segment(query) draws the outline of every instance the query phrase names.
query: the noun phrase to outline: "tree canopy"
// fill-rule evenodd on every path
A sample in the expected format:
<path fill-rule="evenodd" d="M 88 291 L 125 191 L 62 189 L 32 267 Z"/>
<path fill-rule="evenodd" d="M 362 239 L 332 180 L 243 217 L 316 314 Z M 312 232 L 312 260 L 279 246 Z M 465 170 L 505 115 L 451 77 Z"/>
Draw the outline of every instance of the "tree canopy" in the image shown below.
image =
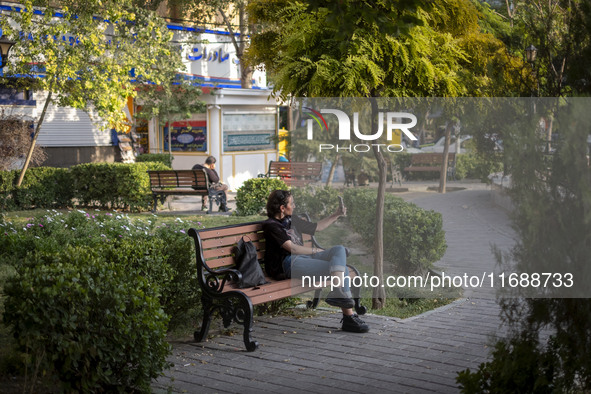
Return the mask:
<path fill-rule="evenodd" d="M 261 33 L 254 36 L 249 53 L 253 64 L 263 63 L 270 76 L 277 93 L 284 96 L 335 97 L 359 96 L 388 97 L 438 96 L 443 97 L 492 95 L 501 86 L 505 89 L 515 83 L 506 74 L 510 68 L 520 67 L 519 59 L 511 57 L 500 40 L 481 27 L 481 19 L 492 17 L 492 13 L 481 13 L 486 8 L 469 0 L 452 0 L 437 2 L 406 1 L 370 2 L 338 2 L 338 7 L 329 2 L 313 2 L 312 6 L 299 2 L 278 0 L 274 1 L 254 1 L 249 8 L 253 22 L 260 25 Z"/>
<path fill-rule="evenodd" d="M 135 96 L 137 83 L 152 83 L 158 85 L 171 82 L 167 79 L 171 69 L 182 70 L 181 58 L 176 55 L 176 49 L 170 41 L 172 36 L 164 21 L 153 12 L 140 6 L 141 0 L 81 0 L 48 1 L 44 0 L 25 0 L 21 5 L 12 7 L 12 11 L 3 11 L 0 25 L 5 35 L 17 42 L 11 52 L 9 65 L 5 67 L 3 82 L 25 78 L 38 90 L 47 92 L 46 101 L 38 120 L 30 152 L 33 148 L 49 103 L 83 109 L 98 116 L 103 128 L 122 129 L 128 127 L 122 110 L 128 97 Z M 20 183 L 28 165 L 28 158 L 21 173 Z"/>
<path fill-rule="evenodd" d="M 467 0 L 446 0 L 435 2 L 418 0 L 378 1 L 367 0 L 334 2 L 321 0 L 306 2 L 287 0 L 253 0 L 249 6 L 251 21 L 257 25 L 260 33 L 254 36 L 248 53 L 252 64 L 263 64 L 273 84 L 275 93 L 281 97 L 402 97 L 433 96 L 448 97 L 491 94 L 497 88 L 499 80 L 507 81 L 499 70 L 511 63 L 501 41 L 483 29 L 479 23 L 483 16 L 474 2 Z M 382 153 L 374 145 L 372 149 L 378 163 L 379 183 L 376 216 L 376 233 L 374 253 L 374 275 L 383 278 L 383 216 L 386 175 L 386 162 Z M 380 308 L 385 300 L 384 289 L 374 289 L 374 307 Z M 378 103 L 371 100 L 371 130 L 376 130 Z"/>

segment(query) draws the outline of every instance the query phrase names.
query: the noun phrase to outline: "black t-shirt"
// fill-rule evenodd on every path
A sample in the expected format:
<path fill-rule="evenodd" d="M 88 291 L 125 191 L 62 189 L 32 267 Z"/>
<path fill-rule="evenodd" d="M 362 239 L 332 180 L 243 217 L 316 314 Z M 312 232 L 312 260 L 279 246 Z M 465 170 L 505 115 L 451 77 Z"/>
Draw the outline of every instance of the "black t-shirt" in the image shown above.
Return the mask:
<path fill-rule="evenodd" d="M 305 234 L 314 235 L 318 224 L 300 219 L 296 216 L 286 218 L 281 221 L 274 218 L 268 218 L 263 225 L 263 229 L 266 243 L 264 260 L 265 264 L 265 270 L 269 276 L 274 277 L 283 273 L 283 268 L 282 261 L 291 253 L 281 247 L 285 242 L 291 240 L 294 244 L 302 245 L 302 240 L 301 233 Z"/>

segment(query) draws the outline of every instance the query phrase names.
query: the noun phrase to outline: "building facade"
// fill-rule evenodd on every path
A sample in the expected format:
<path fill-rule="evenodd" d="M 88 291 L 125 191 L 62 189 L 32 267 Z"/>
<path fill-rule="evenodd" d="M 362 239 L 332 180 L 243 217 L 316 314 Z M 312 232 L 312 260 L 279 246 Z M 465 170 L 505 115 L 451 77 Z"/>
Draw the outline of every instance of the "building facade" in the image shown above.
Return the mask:
<path fill-rule="evenodd" d="M 189 119 L 162 126 L 157 118 L 140 124 L 133 128 L 129 139 L 114 132 L 100 127 L 100 119 L 79 109 L 50 106 L 38 137 L 38 144 L 45 147 L 49 159 L 43 165 L 64 167 L 87 162 L 115 162 L 144 153 L 162 153 L 171 152 L 174 157 L 173 169 L 186 169 L 205 161 L 206 156 L 213 155 L 218 159 L 218 171 L 222 179 L 235 191 L 245 180 L 266 172 L 269 160 L 277 160 L 278 152 L 275 137 L 279 127 L 279 105 L 270 95 L 264 71 L 254 71 L 251 89 L 241 89 L 240 72 L 240 63 L 228 32 L 189 27 L 169 23 L 168 28 L 174 32 L 173 43 L 178 44 L 186 70 L 179 74 L 186 80 L 203 88 L 202 100 L 208 105 L 205 113 L 195 114 Z M 5 90 L 0 85 L 0 109 L 8 113 L 18 113 L 36 120 L 45 101 L 45 92 L 25 92 L 27 97 Z M 131 122 L 135 111 L 141 103 L 130 100 L 128 106 L 122 110 Z M 126 152 L 122 147 L 132 145 L 131 152 Z"/>

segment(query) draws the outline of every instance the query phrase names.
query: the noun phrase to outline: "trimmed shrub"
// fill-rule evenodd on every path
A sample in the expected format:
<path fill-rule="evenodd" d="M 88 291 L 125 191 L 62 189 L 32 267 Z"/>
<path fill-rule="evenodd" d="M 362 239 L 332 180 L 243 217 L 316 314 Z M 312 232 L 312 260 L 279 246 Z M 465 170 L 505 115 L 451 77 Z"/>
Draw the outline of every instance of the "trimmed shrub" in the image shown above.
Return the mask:
<path fill-rule="evenodd" d="M 498 157 L 494 156 L 482 156 L 472 153 L 465 154 L 461 154 L 457 156 L 456 165 L 456 179 L 462 179 L 466 178 L 473 179 L 478 179 L 486 183 L 491 182 L 488 178 L 489 175 L 496 172 L 502 171 L 503 166 Z"/>
<path fill-rule="evenodd" d="M 91 163 L 74 166 L 70 169 L 75 183 L 76 195 L 81 205 L 93 207 L 128 209 L 135 211 L 149 210 L 153 201 L 150 189 L 148 170 L 162 170 L 170 168 L 161 163 L 148 162 L 131 164 L 115 163 Z"/>
<path fill-rule="evenodd" d="M 75 202 L 79 205 L 93 207 L 128 209 L 137 211 L 150 210 L 153 201 L 149 186 L 148 170 L 165 170 L 171 168 L 161 163 L 155 162 L 133 164 L 111 163 L 93 163 L 77 165 L 69 169 L 46 167 L 30 168 L 27 172 L 20 188 L 14 187 L 19 171 L 0 171 L 0 210 L 4 211 L 20 209 L 45 208 L 60 208 L 74 206 Z"/>
<path fill-rule="evenodd" d="M 300 213 L 307 213 L 315 220 L 323 218 L 335 212 L 338 207 L 338 198 L 339 194 L 338 190 L 328 186 L 317 188 L 311 186 L 307 186 L 304 188 L 295 188 L 291 190 L 296 204 L 296 210 Z"/>
<path fill-rule="evenodd" d="M 167 166 L 168 167 L 172 167 L 173 156 L 167 153 L 163 153 L 161 154 L 142 154 L 136 157 L 136 162 L 158 162 L 163 164 Z"/>
<path fill-rule="evenodd" d="M 16 171 L 0 171 L 0 211 L 8 211 L 17 209 L 17 205 L 13 194 L 14 190 L 14 186 L 16 179 Z"/>
<path fill-rule="evenodd" d="M 52 367 L 63 384 L 64 391 L 90 392 L 99 391 L 149 391 L 151 379 L 158 377 L 167 364 L 166 357 L 170 351 L 165 339 L 168 318 L 158 302 L 158 287 L 132 269 L 120 264 L 106 263 L 100 254 L 91 248 L 67 246 L 59 255 L 51 253 L 38 253 L 26 264 L 17 268 L 18 275 L 10 279 L 5 288 L 6 296 L 4 322 L 9 325 L 19 346 L 28 355 L 32 366 Z"/>
<path fill-rule="evenodd" d="M 237 215 L 244 216 L 260 214 L 264 212 L 269 194 L 276 189 L 287 190 L 288 188 L 283 180 L 274 178 L 253 178 L 246 181 L 237 191 L 236 199 L 237 209 Z"/>
<path fill-rule="evenodd" d="M 384 224 L 384 257 L 396 265 L 397 271 L 401 274 L 423 273 L 442 257 L 446 249 L 445 234 L 442 228 L 442 215 L 433 211 L 427 211 L 390 194 L 386 194 L 385 199 Z M 372 189 L 345 189 L 344 197 L 348 215 L 348 221 L 355 231 L 361 235 L 365 243 L 369 246 L 373 245 L 375 230 L 375 223 L 377 191 Z"/>
<path fill-rule="evenodd" d="M 20 209 L 44 208 L 59 208 L 72 206 L 72 200 L 74 196 L 74 184 L 71 173 L 68 169 L 62 168 L 44 167 L 28 168 L 20 188 L 15 189 L 15 199 Z M 16 171 L 16 178 L 21 172 Z"/>
<path fill-rule="evenodd" d="M 73 189 L 73 182 L 69 169 L 48 167 L 38 167 L 28 169 L 23 180 L 21 187 L 16 188 L 15 184 L 21 171 L 16 170 L 8 171 L 0 171 L 0 210 L 7 211 L 7 210 L 41 208 L 58 208 L 71 206 L 74 194 Z"/>
<path fill-rule="evenodd" d="M 3 262 L 17 266 L 29 264 L 37 252 L 59 256 L 65 247 L 84 247 L 94 251 L 105 261 L 130 268 L 135 270 L 161 289 L 159 297 L 162 306 L 171 319 L 170 326 L 174 327 L 185 322 L 188 315 L 199 303 L 200 294 L 194 262 L 194 249 L 190 238 L 185 233 L 186 227 L 199 227 L 198 223 L 183 223 L 180 218 L 174 225 L 158 225 L 153 221 L 130 220 L 126 216 L 108 213 L 87 213 L 83 211 L 73 211 L 66 214 L 56 212 L 34 217 L 26 224 L 17 228 L 8 223 L 0 223 L 0 258 Z"/>
<path fill-rule="evenodd" d="M 561 377 L 562 367 L 555 340 L 551 337 L 545 348 L 539 345 L 537 340 L 530 332 L 522 336 L 500 341 L 495 344 L 492 353 L 492 360 L 481 364 L 476 371 L 472 372 L 468 369 L 458 372 L 456 379 L 462 393 L 504 393 L 508 392 L 523 393 L 541 393 L 580 392 L 576 390 L 572 390 L 576 379 Z"/>
<path fill-rule="evenodd" d="M 121 266 L 132 268 L 160 288 L 159 300 L 164 310 L 171 319 L 169 327 L 174 328 L 187 321 L 189 312 L 200 304 L 200 295 L 196 268 L 195 270 L 194 250 L 191 239 L 182 232 L 175 232 L 171 226 L 156 229 L 153 235 L 147 236 L 138 235 L 105 245 L 102 254 L 105 260 Z"/>
<path fill-rule="evenodd" d="M 411 153 L 403 152 L 399 152 L 395 154 L 394 153 L 393 158 L 395 168 L 399 170 L 403 175 L 407 175 L 409 174 L 404 172 L 404 168 L 410 166 L 412 158 L 412 154 Z"/>

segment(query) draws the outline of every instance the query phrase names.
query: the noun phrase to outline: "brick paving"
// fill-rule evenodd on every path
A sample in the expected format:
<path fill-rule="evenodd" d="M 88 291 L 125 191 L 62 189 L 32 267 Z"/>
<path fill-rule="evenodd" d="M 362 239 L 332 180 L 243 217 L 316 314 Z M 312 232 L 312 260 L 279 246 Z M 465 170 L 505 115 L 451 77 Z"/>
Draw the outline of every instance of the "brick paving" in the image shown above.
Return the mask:
<path fill-rule="evenodd" d="M 235 335 L 218 335 L 203 343 L 175 342 L 169 361 L 175 365 L 152 386 L 156 392 L 221 393 L 279 392 L 284 393 L 298 392 L 327 393 L 347 391 L 354 392 L 424 393 L 428 392 L 459 393 L 455 379 L 458 371 L 476 367 L 488 357 L 492 338 L 504 334 L 493 292 L 465 290 L 466 297 L 439 309 L 404 320 L 368 314 L 364 318 L 372 330 L 365 334 L 346 333 L 339 329 L 340 314 L 329 310 L 321 311 L 312 317 L 272 316 L 256 317 L 252 338 L 261 344 L 255 352 L 249 353 L 244 350 L 240 328 L 236 326 Z M 413 190 L 398 195 L 426 209 L 433 209 L 443 214 L 448 250 L 438 265 L 446 273 L 458 275 L 468 274 L 480 275 L 484 271 L 491 272 L 496 267 L 491 245 L 507 250 L 512 244 L 512 232 L 505 212 L 491 203 L 490 191 L 484 185 L 470 184 L 467 189 L 444 194 Z M 212 329 L 219 323 L 214 321 Z"/>

